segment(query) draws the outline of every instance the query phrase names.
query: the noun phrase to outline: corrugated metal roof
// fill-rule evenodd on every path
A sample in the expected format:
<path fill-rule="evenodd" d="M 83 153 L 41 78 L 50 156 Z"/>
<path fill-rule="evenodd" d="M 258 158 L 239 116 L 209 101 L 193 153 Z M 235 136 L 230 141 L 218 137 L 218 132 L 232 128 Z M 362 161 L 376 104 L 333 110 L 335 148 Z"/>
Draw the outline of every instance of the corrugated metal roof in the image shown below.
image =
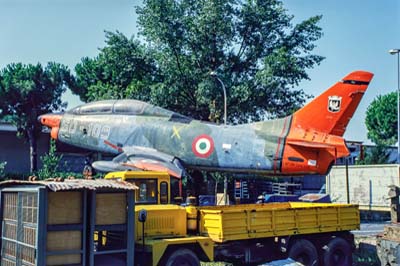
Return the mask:
<path fill-rule="evenodd" d="M 11 180 L 0 182 L 0 187 L 19 185 L 42 185 L 53 191 L 61 191 L 83 189 L 87 189 L 91 190 L 104 189 L 129 190 L 134 190 L 139 188 L 131 183 L 125 181 L 115 180 L 111 180 L 97 179 L 93 180 L 79 179 L 67 179 L 61 182 L 53 181 L 31 181 L 15 180 Z"/>

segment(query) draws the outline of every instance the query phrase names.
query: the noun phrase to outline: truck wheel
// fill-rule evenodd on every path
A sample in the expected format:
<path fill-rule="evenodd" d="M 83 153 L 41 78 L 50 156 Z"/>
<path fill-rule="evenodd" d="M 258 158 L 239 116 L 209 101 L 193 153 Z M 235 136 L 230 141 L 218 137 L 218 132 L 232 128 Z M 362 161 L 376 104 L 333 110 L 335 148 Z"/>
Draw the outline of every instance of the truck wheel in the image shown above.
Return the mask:
<path fill-rule="evenodd" d="M 168 255 L 165 261 L 165 266 L 200 266 L 200 262 L 198 258 L 194 252 L 189 249 L 184 248 L 180 248 L 178 249 L 173 251 L 169 254 Z"/>
<path fill-rule="evenodd" d="M 323 256 L 324 265 L 327 266 L 335 266 L 339 265 L 346 266 L 351 266 L 352 264 L 352 253 L 350 244 L 345 240 L 343 238 L 337 237 L 333 239 L 332 239 L 327 245 L 323 247 L 324 251 Z"/>
<path fill-rule="evenodd" d="M 288 257 L 296 261 L 301 263 L 306 266 L 314 266 L 318 265 L 318 253 L 313 243 L 308 240 L 304 239 L 299 239 L 294 242 L 294 243 L 290 248 Z"/>

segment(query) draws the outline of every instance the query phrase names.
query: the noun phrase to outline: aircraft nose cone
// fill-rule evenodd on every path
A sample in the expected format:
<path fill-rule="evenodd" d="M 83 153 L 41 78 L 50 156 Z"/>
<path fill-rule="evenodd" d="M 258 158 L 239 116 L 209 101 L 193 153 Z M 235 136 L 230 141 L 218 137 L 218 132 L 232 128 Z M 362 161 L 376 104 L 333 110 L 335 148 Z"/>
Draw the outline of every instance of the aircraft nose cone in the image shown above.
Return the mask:
<path fill-rule="evenodd" d="M 62 114 L 53 114 L 49 113 L 51 114 L 45 114 L 38 117 L 38 121 L 43 125 L 51 128 L 55 127 L 59 127 L 62 116 Z"/>

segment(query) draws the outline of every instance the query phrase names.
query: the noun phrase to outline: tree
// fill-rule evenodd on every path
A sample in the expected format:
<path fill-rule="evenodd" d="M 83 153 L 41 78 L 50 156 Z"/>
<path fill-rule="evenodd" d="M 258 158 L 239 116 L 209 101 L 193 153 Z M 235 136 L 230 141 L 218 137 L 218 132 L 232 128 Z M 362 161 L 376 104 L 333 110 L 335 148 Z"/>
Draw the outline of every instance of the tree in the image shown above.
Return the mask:
<path fill-rule="evenodd" d="M 390 157 L 390 153 L 385 145 L 379 145 L 368 148 L 365 152 L 365 156 L 363 160 L 360 160 L 356 163 L 359 165 L 381 164 L 394 163 L 389 161 Z"/>
<path fill-rule="evenodd" d="M 375 98 L 371 103 L 367 109 L 365 122 L 368 132 L 368 138 L 372 141 L 378 145 L 394 145 L 397 141 L 397 92 L 392 92 L 385 95 L 380 95 Z"/>
<path fill-rule="evenodd" d="M 107 33 L 107 46 L 100 50 L 99 56 L 93 59 L 84 58 L 81 63 L 76 66 L 77 80 L 81 81 L 75 90 L 84 100 L 93 100 L 107 97 L 116 98 L 126 97 L 143 99 L 157 105 L 188 115 L 197 119 L 219 121 L 223 110 L 223 99 L 220 84 L 210 77 L 210 71 L 216 71 L 226 86 L 228 95 L 229 119 L 232 122 L 259 120 L 267 117 L 281 117 L 299 108 L 307 98 L 303 90 L 294 88 L 301 81 L 308 78 L 307 70 L 320 63 L 324 58 L 311 53 L 315 47 L 315 43 L 322 35 L 322 31 L 318 24 L 322 16 L 312 17 L 296 25 L 292 25 L 293 16 L 288 15 L 280 0 L 256 1 L 245 1 L 223 0 L 212 1 L 202 0 L 145 0 L 142 6 L 136 8 L 142 44 L 137 41 L 129 40 L 120 33 L 113 34 Z"/>
<path fill-rule="evenodd" d="M 76 78 L 76 83 L 70 88 L 74 93 L 79 95 L 81 100 L 86 102 L 95 100 L 117 98 L 134 98 L 146 101 L 150 100 L 149 93 L 145 91 L 153 82 L 157 78 L 155 63 L 146 53 L 145 48 L 137 41 L 127 38 L 121 33 L 106 32 L 106 47 L 101 49 L 99 55 L 93 59 L 86 57 L 82 58 L 80 63 L 75 66 Z"/>
<path fill-rule="evenodd" d="M 61 95 L 66 89 L 66 85 L 73 82 L 73 78 L 66 66 L 56 63 L 48 63 L 44 69 L 40 64 L 34 65 L 30 64 L 26 65 L 18 63 L 7 65 L 0 73 L 0 118 L 10 122 L 17 127 L 17 135 L 24 138 L 29 142 L 30 150 L 30 168 L 31 172 L 37 171 L 37 147 L 36 140 L 42 128 L 41 124 L 37 120 L 39 115 L 54 111 L 59 111 L 67 105 L 61 101 Z"/>

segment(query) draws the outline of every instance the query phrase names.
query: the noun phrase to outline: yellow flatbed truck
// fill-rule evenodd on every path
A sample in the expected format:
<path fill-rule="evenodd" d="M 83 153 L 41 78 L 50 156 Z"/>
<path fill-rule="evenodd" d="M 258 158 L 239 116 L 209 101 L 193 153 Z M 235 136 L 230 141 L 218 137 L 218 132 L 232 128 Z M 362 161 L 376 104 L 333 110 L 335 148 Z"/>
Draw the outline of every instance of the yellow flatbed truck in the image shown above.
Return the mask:
<path fill-rule="evenodd" d="M 115 172 L 107 174 L 105 179 L 119 179 L 135 183 L 139 188 L 136 198 L 135 214 L 137 222 L 135 232 L 135 262 L 139 265 L 199 265 L 199 261 L 224 261 L 234 263 L 235 265 L 258 264 L 289 257 L 306 265 L 344 265 L 351 265 L 352 252 L 354 239 L 350 231 L 359 229 L 360 219 L 358 205 L 325 203 L 310 203 L 294 202 L 251 204 L 219 206 L 182 206 L 171 203 L 171 177 L 165 172 L 142 172 L 130 171 L 128 172 Z"/>

